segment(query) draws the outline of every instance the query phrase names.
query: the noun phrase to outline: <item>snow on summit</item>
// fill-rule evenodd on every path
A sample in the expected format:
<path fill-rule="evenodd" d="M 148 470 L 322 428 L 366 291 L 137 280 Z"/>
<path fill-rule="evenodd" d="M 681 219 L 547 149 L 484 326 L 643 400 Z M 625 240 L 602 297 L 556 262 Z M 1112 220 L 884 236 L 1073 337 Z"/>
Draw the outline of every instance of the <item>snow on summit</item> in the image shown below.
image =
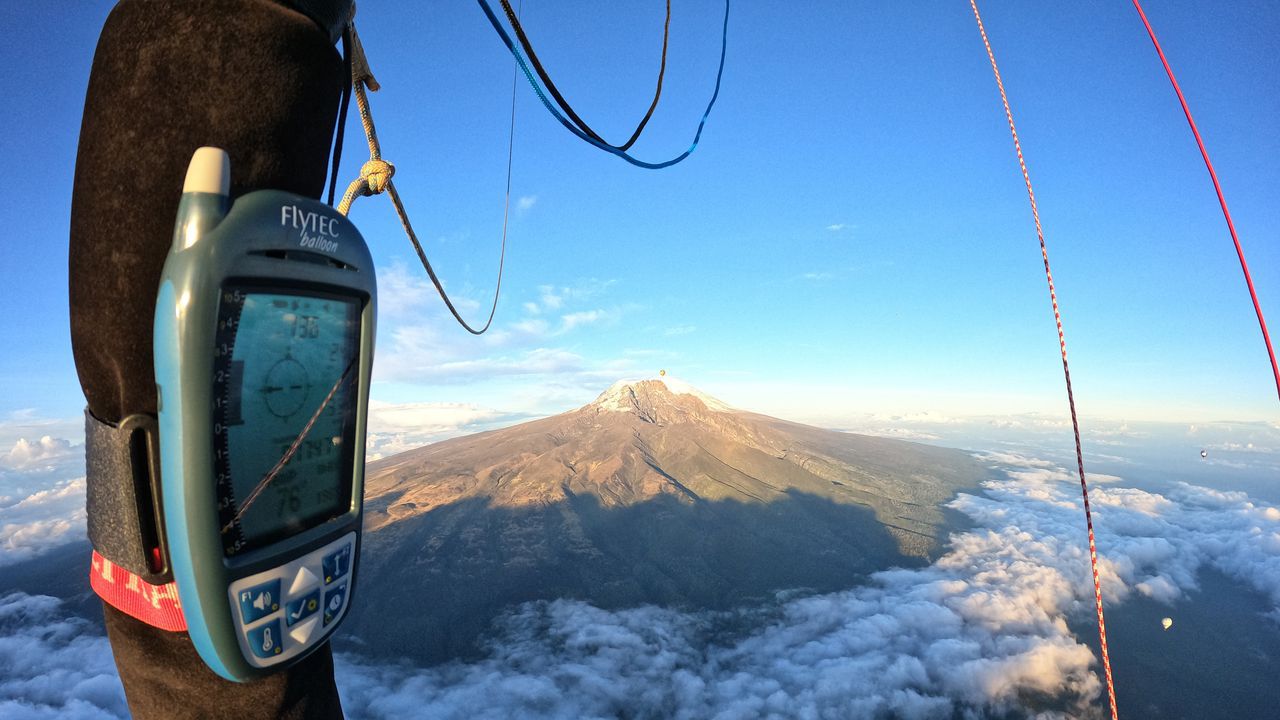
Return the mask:
<path fill-rule="evenodd" d="M 601 394 L 591 405 L 600 410 L 608 411 L 629 412 L 634 408 L 633 399 L 636 385 L 640 383 L 661 383 L 672 395 L 688 395 L 698 399 L 712 411 L 732 411 L 732 407 L 716 398 L 703 392 L 686 382 L 674 378 L 668 375 L 637 380 L 633 379 L 625 379 L 617 381 Z"/>

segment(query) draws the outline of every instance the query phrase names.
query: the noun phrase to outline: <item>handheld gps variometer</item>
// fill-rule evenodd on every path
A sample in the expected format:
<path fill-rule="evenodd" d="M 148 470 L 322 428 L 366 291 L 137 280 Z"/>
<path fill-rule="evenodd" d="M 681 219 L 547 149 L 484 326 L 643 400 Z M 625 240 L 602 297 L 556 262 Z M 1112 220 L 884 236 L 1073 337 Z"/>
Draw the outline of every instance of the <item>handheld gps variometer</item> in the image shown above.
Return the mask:
<path fill-rule="evenodd" d="M 191 160 L 178 212 L 174 240 L 163 270 L 155 314 L 154 350 L 159 409 L 162 502 L 169 559 L 190 636 L 202 659 L 223 678 L 240 681 L 264 675 L 307 655 L 333 633 L 351 603 L 360 544 L 367 403 L 374 342 L 376 286 L 370 254 L 356 227 L 326 204 L 281 191 L 259 190 L 229 201 L 229 156 L 218 148 L 199 148 Z"/>

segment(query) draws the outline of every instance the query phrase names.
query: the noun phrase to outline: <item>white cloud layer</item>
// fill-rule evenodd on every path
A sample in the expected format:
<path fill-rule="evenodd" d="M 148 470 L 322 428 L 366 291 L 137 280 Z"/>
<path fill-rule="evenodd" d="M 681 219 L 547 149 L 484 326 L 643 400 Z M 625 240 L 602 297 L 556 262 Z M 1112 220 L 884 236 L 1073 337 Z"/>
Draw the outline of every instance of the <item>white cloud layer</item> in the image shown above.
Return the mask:
<path fill-rule="evenodd" d="M 907 720 L 987 717 L 1102 717 L 1104 696 L 1095 656 L 1069 629 L 1068 618 L 1085 622 L 1092 612 L 1092 589 L 1077 486 L 1069 470 L 1008 453 L 981 457 L 1007 470 L 1006 478 L 988 483 L 982 495 L 961 495 L 951 505 L 974 520 L 974 529 L 954 535 L 948 553 L 927 568 L 882 571 L 864 588 L 806 597 L 781 595 L 776 606 L 723 614 L 643 607 L 611 612 L 569 599 L 524 605 L 502 619 L 483 660 L 426 668 L 376 662 L 340 653 L 337 672 L 345 710 L 350 718 L 717 718 L 895 717 Z M 1269 599 L 1272 622 L 1280 620 L 1280 510 L 1242 494 L 1180 484 L 1161 494 L 1110 484 L 1091 488 L 1106 601 L 1114 606 L 1137 594 L 1170 604 L 1196 587 L 1198 571 L 1209 566 L 1249 585 Z M 59 619 L 47 599 L 11 598 L 0 604 L 0 623 L 8 606 L 39 606 L 5 632 L 0 652 L 16 646 L 40 655 L 37 669 L 18 668 L 1 654 L 0 715 L 19 702 L 39 708 L 108 708 L 112 697 L 99 673 L 109 673 L 106 645 Z"/>
<path fill-rule="evenodd" d="M 58 483 L 20 499 L 4 496 L 0 498 L 0 567 L 29 559 L 56 547 L 86 538 L 85 489 L 85 478 L 79 478 Z"/>
<path fill-rule="evenodd" d="M 9 720 L 63 719 L 86 720 L 128 717 L 127 707 L 107 639 L 95 632 L 88 621 L 69 615 L 55 598 L 14 593 L 0 598 L 0 716 Z"/>
<path fill-rule="evenodd" d="M 370 462 L 444 439 L 507 425 L 527 418 L 472 404 L 454 403 L 393 403 L 371 400 L 369 406 L 369 429 L 366 446 L 366 459 Z"/>
<path fill-rule="evenodd" d="M 1093 611 L 1088 556 L 1080 528 L 1078 488 L 1069 471 L 1035 459 L 1006 454 L 985 459 L 1007 466 L 1009 479 L 990 483 L 983 496 L 963 495 L 952 504 L 978 522 L 979 528 L 954 536 L 950 552 L 929 568 L 880 572 L 871 587 L 786 601 L 745 636 L 716 643 L 711 633 L 726 617 L 647 607 L 610 613 L 573 600 L 528 605 L 506 618 L 485 661 L 426 669 L 373 665 L 351 656 L 339 657 L 345 702 L 354 717 L 399 717 L 425 707 L 436 717 L 614 717 L 622 713 L 655 718 L 854 717 L 940 718 L 977 717 L 1008 712 L 1015 716 L 1060 717 L 1055 711 L 1029 712 L 1021 704 L 1028 698 L 1050 698 L 1071 717 L 1100 716 L 1104 699 L 1095 656 L 1068 628 L 1066 618 L 1085 619 Z M 1165 495 L 1122 487 L 1098 486 L 1093 491 L 1107 602 L 1118 603 L 1135 593 L 1171 603 L 1195 587 L 1198 570 L 1209 565 L 1259 590 L 1280 607 L 1280 509 L 1257 504 L 1244 495 L 1181 484 Z"/>
<path fill-rule="evenodd" d="M 52 487 L 59 482 L 83 476 L 85 472 L 83 434 L 83 419 L 52 419 L 43 417 L 33 410 L 19 410 L 0 418 L 0 509 L 11 506 L 27 496 Z M 5 523 L 3 512 L 0 512 L 0 527 Z"/>
<path fill-rule="evenodd" d="M 44 416 L 34 408 L 26 408 L 7 413 L 0 417 L 0 448 L 8 447 L 12 448 L 19 438 L 39 438 L 47 435 L 57 439 L 70 437 L 79 438 L 75 444 L 81 442 L 83 437 L 84 419 L 80 416 L 68 418 L 50 418 Z"/>
<path fill-rule="evenodd" d="M 38 440 L 29 440 L 25 438 L 19 438 L 8 452 L 0 457 L 0 468 L 25 472 L 52 469 L 62 462 L 76 457 L 82 449 L 73 447 L 70 441 L 45 435 Z"/>
<path fill-rule="evenodd" d="M 593 326 L 617 322 L 623 310 L 581 306 L 602 294 L 612 283 L 592 280 L 575 287 L 540 286 L 534 299 L 517 304 L 517 298 L 505 298 L 491 329 L 478 338 L 467 335 L 441 307 L 437 293 L 422 274 L 395 263 L 379 274 L 379 353 L 374 369 L 374 381 L 422 384 L 462 384 L 490 382 L 493 378 L 546 376 L 552 378 L 601 376 L 609 382 L 617 378 L 606 371 L 608 365 L 556 346 L 561 339 Z M 481 302 L 468 298 L 465 293 L 450 289 L 450 296 L 461 314 L 475 324 L 483 320 L 490 298 L 486 295 Z"/>

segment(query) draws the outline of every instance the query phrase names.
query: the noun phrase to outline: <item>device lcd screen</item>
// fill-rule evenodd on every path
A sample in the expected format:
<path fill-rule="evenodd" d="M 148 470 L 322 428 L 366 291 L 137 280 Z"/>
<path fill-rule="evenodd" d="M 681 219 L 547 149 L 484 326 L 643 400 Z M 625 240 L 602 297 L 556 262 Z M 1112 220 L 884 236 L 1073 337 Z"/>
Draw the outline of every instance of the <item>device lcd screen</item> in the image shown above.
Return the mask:
<path fill-rule="evenodd" d="M 214 461 L 220 524 L 225 555 L 230 557 L 305 530 L 348 511 L 351 501 L 358 376 L 360 302 L 353 298 L 331 295 L 260 292 L 247 287 L 223 286 L 220 302 L 214 356 Z"/>

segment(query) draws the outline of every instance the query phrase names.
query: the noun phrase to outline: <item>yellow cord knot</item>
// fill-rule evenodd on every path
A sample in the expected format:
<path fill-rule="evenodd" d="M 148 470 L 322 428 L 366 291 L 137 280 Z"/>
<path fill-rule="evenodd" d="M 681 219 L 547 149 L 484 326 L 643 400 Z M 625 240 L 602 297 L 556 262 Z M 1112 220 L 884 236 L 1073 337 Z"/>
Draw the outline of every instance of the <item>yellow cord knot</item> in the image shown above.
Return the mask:
<path fill-rule="evenodd" d="M 372 159 L 364 163 L 360 171 L 360 178 L 365 182 L 369 194 L 379 194 L 384 192 L 395 171 L 394 164 L 381 159 Z"/>
<path fill-rule="evenodd" d="M 347 215 L 355 197 L 377 195 L 391 188 L 391 180 L 395 172 L 394 164 L 379 158 L 372 158 L 363 164 L 359 176 L 350 183 L 337 209 L 340 214 Z"/>

